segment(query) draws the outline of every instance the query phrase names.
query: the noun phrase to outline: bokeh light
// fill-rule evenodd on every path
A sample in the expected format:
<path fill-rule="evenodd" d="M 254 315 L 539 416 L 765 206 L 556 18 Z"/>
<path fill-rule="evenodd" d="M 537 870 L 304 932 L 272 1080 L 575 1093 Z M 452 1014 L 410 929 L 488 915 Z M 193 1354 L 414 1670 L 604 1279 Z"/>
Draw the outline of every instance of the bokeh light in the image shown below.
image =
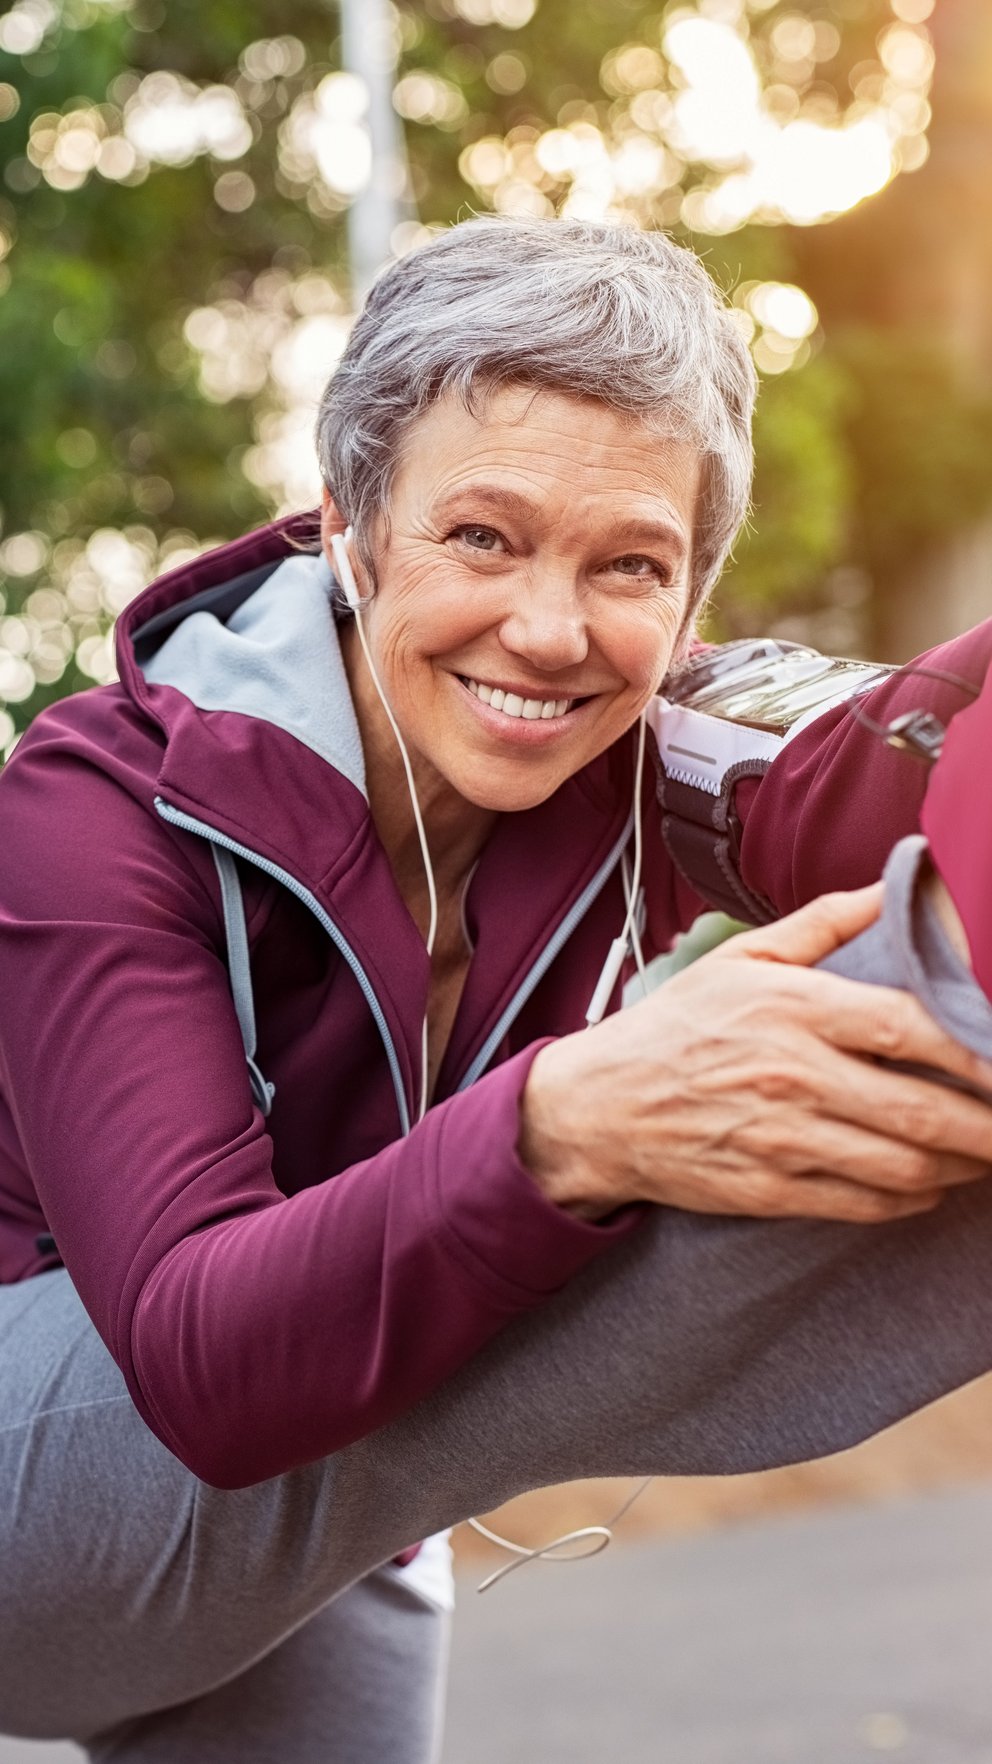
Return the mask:
<path fill-rule="evenodd" d="M 695 232 L 724 234 L 754 221 L 808 225 L 841 213 L 882 188 L 898 171 L 913 170 L 924 162 L 934 55 L 924 21 L 926 0 L 899 0 L 892 23 L 880 32 L 876 57 L 853 70 L 851 102 L 844 108 L 835 90 L 817 83 L 817 68 L 837 55 L 841 35 L 832 20 L 789 11 L 771 19 L 762 39 L 749 29 L 743 0 L 705 0 L 669 9 L 658 42 L 621 43 L 603 59 L 602 88 L 616 100 L 607 123 L 596 113 L 570 118 L 526 141 L 518 129 L 504 138 L 486 134 L 462 150 L 461 173 L 498 212 L 624 215 L 642 224 L 668 225 L 680 219 Z M 752 0 L 746 12 L 761 14 Z"/>
<path fill-rule="evenodd" d="M 372 165 L 371 141 L 365 119 L 370 95 L 362 79 L 350 73 L 327 74 L 314 93 L 304 93 L 296 100 L 279 130 L 279 163 L 282 176 L 289 191 L 305 190 L 311 179 L 318 177 L 331 197 L 351 199 L 368 184 Z"/>
<path fill-rule="evenodd" d="M 590 57 L 590 83 L 553 94 L 543 115 L 532 97 L 543 88 L 531 25 L 540 0 L 421 0 L 392 10 L 391 33 L 400 59 L 392 84 L 392 103 L 417 151 L 439 138 L 479 205 L 499 213 L 620 219 L 643 227 L 684 227 L 705 256 L 707 238 L 757 224 L 813 226 L 854 206 L 927 159 L 934 49 L 928 28 L 935 0 L 888 0 L 876 41 L 864 32 L 850 76 L 830 66 L 848 41 L 848 12 L 769 0 L 680 0 L 637 15 L 615 8 L 615 40 Z M 209 231 L 234 241 L 238 215 L 264 228 L 274 202 L 324 233 L 324 260 L 306 230 L 266 267 L 234 248 L 190 311 L 190 294 L 177 298 L 148 352 L 169 374 L 189 379 L 212 405 L 244 404 L 245 441 L 229 457 L 276 512 L 311 503 L 319 488 L 311 434 L 317 399 L 343 348 L 352 320 L 340 270 L 304 267 L 339 262 L 340 222 L 373 179 L 370 94 L 362 79 L 333 65 L 329 30 L 321 48 L 288 31 L 245 43 L 232 63 L 189 60 L 174 68 L 155 67 L 154 55 L 117 68 L 99 102 L 85 83 L 43 84 L 25 122 L 19 75 L 0 81 L 0 119 L 27 136 L 4 166 L 9 200 L 0 201 L 0 298 L 16 276 L 28 204 L 36 188 L 54 215 L 89 185 L 91 203 L 103 185 L 136 186 L 202 162 L 194 178 Z M 110 458 L 91 402 L 65 409 L 47 444 L 67 502 L 98 482 L 126 494 L 139 523 L 46 544 L 34 510 L 0 540 L 0 748 L 11 740 L 11 707 L 61 679 L 74 660 L 88 680 L 113 678 L 108 628 L 119 607 L 170 559 L 193 554 L 207 540 L 165 524 L 177 499 L 167 474 L 134 435 Z M 733 312 L 762 375 L 774 378 L 802 367 L 823 342 L 816 307 L 800 287 L 772 279 L 773 254 L 764 280 L 743 282 L 732 292 Z M 91 24 L 125 14 L 136 40 L 155 12 L 151 0 L 16 0 L 0 15 L 0 50 L 31 70 Z M 136 390 L 146 366 L 144 340 L 85 328 L 75 299 L 59 292 L 46 323 L 62 348 L 96 377 L 96 404 Z M 432 237 L 410 204 L 390 233 L 397 256 Z M 381 185 L 408 199 L 403 167 L 390 164 Z M 102 190 L 111 205 L 149 194 Z M 113 517 L 96 499 L 92 523 Z"/>

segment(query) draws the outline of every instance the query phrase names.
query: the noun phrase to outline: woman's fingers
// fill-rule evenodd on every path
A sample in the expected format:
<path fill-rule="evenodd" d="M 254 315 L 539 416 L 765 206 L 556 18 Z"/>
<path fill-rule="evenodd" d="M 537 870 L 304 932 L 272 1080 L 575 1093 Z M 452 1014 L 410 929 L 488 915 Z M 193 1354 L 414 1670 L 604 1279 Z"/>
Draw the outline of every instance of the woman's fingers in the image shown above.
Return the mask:
<path fill-rule="evenodd" d="M 953 1040 L 909 993 L 821 973 L 807 997 L 817 1016 L 816 1031 L 839 1046 L 891 1060 L 933 1066 L 992 1094 L 992 1065 Z M 762 960 L 800 968 L 812 967 L 863 931 L 878 918 L 885 884 L 879 882 L 860 890 L 824 895 L 773 925 L 742 934 L 704 958 L 709 961 Z M 796 977 L 805 992 L 811 977 Z"/>
<path fill-rule="evenodd" d="M 798 1030 L 787 1048 L 780 1048 L 774 1064 L 755 1058 L 752 1083 L 757 1098 L 783 1107 L 754 1110 L 753 1132 L 773 1131 L 764 1154 L 777 1163 L 782 1151 L 774 1134 L 792 1133 L 794 1151 L 801 1155 L 804 1168 L 837 1168 L 843 1175 L 888 1186 L 912 1180 L 912 1164 L 919 1165 L 921 1182 L 932 1172 L 933 1186 L 948 1186 L 987 1173 L 992 1167 L 992 1109 L 986 1101 L 927 1077 L 904 1073 L 816 1041 Z M 857 1146 L 864 1157 L 864 1163 L 852 1168 L 849 1159 Z M 948 1159 L 939 1175 L 936 1159 Z"/>
<path fill-rule="evenodd" d="M 832 1174 L 810 1176 L 790 1186 L 787 1193 L 783 1193 L 781 1209 L 774 1215 L 778 1217 L 814 1218 L 857 1224 L 885 1223 L 930 1212 L 938 1205 L 942 1197 L 939 1192 L 930 1191 L 910 1196 L 893 1194 L 846 1181 Z"/>
<path fill-rule="evenodd" d="M 992 1064 L 953 1039 L 911 994 L 892 988 L 873 985 L 824 973 L 803 976 L 806 1004 L 805 1025 L 826 1043 L 845 1050 L 905 1064 L 934 1068 L 992 1096 Z"/>
<path fill-rule="evenodd" d="M 796 1179 L 804 1183 L 811 1174 L 822 1175 L 828 1172 L 851 1183 L 905 1197 L 929 1193 L 972 1182 L 989 1174 L 989 1164 L 973 1157 L 926 1147 L 902 1138 L 894 1126 L 892 1136 L 844 1119 L 815 1119 L 806 1135 L 801 1167 L 796 1170 Z"/>
<path fill-rule="evenodd" d="M 805 967 L 814 965 L 867 929 L 879 916 L 885 884 L 878 882 L 862 889 L 824 895 L 772 925 L 741 934 L 707 959 L 746 958 L 781 962 Z"/>
<path fill-rule="evenodd" d="M 858 1062 L 852 1074 L 850 1058 L 824 1061 L 821 1071 L 823 1107 L 834 1118 L 867 1130 L 884 1145 L 896 1140 L 925 1157 L 947 1156 L 947 1176 L 940 1185 L 969 1179 L 968 1166 L 975 1166 L 975 1173 L 987 1173 L 992 1166 L 992 1109 L 987 1102 L 932 1080 Z M 959 1163 L 962 1175 L 955 1175 Z"/>
<path fill-rule="evenodd" d="M 905 1192 L 871 1185 L 839 1175 L 834 1169 L 814 1170 L 791 1176 L 765 1168 L 751 1168 L 744 1162 L 731 1185 L 713 1172 L 682 1173 L 673 1179 L 670 1171 L 659 1173 L 659 1194 L 646 1193 L 645 1199 L 663 1199 L 665 1204 L 700 1213 L 772 1219 L 801 1218 L 832 1219 L 849 1223 L 877 1223 L 928 1212 L 938 1205 L 945 1190 L 935 1187 L 917 1187 Z"/>

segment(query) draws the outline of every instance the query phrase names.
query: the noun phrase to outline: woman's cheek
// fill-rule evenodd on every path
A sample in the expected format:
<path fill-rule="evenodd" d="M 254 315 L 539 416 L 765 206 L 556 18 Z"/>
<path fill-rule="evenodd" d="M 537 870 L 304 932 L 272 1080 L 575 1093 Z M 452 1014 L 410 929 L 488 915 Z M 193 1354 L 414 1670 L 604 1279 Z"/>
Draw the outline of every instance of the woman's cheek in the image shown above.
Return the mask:
<path fill-rule="evenodd" d="M 641 609 L 638 617 L 617 626 L 602 645 L 617 671 L 639 692 L 647 696 L 656 691 L 669 668 L 674 651 L 681 613 L 680 605 L 667 604 Z"/>

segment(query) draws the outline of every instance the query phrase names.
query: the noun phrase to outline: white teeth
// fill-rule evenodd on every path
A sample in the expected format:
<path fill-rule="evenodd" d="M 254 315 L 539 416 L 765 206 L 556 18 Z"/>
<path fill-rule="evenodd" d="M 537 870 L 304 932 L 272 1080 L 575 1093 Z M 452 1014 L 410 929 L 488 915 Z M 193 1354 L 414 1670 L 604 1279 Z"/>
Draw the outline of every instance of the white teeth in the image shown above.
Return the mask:
<path fill-rule="evenodd" d="M 548 720 L 565 715 L 573 703 L 572 699 L 544 700 L 533 698 L 524 699 L 522 695 L 495 688 L 466 677 L 463 682 L 473 694 L 493 709 L 511 717 L 529 720 Z"/>

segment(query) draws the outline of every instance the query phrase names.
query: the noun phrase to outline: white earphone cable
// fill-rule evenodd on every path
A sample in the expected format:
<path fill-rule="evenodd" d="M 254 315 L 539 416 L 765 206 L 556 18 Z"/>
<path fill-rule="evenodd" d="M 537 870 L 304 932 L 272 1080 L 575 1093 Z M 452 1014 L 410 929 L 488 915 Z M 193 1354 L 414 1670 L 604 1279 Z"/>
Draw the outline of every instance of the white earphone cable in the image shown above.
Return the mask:
<path fill-rule="evenodd" d="M 425 945 L 429 957 L 433 954 L 438 922 L 438 908 L 435 878 L 408 750 L 384 691 L 370 651 L 364 627 L 361 598 L 350 559 L 348 548 L 352 533 L 350 526 L 344 535 L 334 534 L 330 541 L 335 562 L 337 579 L 353 612 L 358 635 L 373 684 L 389 722 L 401 755 L 420 846 L 429 896 L 429 922 Z M 426 1014 L 422 1026 L 422 1057 L 421 1090 L 418 1121 L 426 1115 L 428 1094 L 428 1026 Z"/>
<path fill-rule="evenodd" d="M 635 916 L 631 926 L 631 947 L 641 987 L 642 995 L 646 996 L 650 989 L 640 935 L 640 921 L 643 910 L 643 889 L 635 909 Z M 621 863 L 621 872 L 624 890 L 625 902 L 629 910 L 633 897 L 630 868 L 625 851 Z"/>
<path fill-rule="evenodd" d="M 438 917 L 435 879 L 408 751 L 380 681 L 364 630 L 362 602 L 348 551 L 352 530 L 349 526 L 344 535 L 332 534 L 331 545 L 337 580 L 354 615 L 359 638 L 372 682 L 385 712 L 401 755 L 422 855 L 431 907 L 426 945 L 428 956 L 433 953 Z M 601 1020 L 618 979 L 628 948 L 632 948 L 643 983 L 645 970 L 637 922 L 640 909 L 639 895 L 642 864 L 642 785 L 647 721 L 640 715 L 634 786 L 634 857 L 632 877 L 628 880 L 624 854 L 623 881 L 627 910 L 621 935 L 612 945 L 587 1015 L 587 1025 Z M 483 1580 L 477 1590 L 484 1593 L 516 1569 L 533 1560 L 582 1560 L 599 1553 L 612 1541 L 614 1527 L 654 1479 L 648 1476 L 640 1483 L 606 1523 L 577 1528 L 537 1548 L 528 1548 L 500 1536 L 474 1517 L 466 1523 L 480 1535 L 511 1554 L 511 1559 Z M 418 1121 L 426 1115 L 428 1090 L 428 1036 L 426 1015 L 422 1027 L 422 1083 Z M 562 1556 L 570 1545 L 591 1545 Z"/>
<path fill-rule="evenodd" d="M 646 713 L 641 713 L 637 753 L 635 765 L 634 846 L 633 877 L 628 876 L 627 855 L 624 851 L 621 865 L 627 910 L 625 931 L 629 938 L 637 970 L 645 997 L 649 989 L 645 962 L 641 943 L 639 922 L 643 903 L 643 892 L 641 885 L 643 850 L 643 824 L 642 795 L 646 740 Z"/>
<path fill-rule="evenodd" d="M 511 1553 L 512 1558 L 486 1577 L 476 1588 L 479 1593 L 485 1592 L 528 1562 L 537 1560 L 570 1562 L 588 1559 L 602 1552 L 613 1540 L 613 1529 L 655 1478 L 648 1476 L 642 1480 L 606 1522 L 578 1528 L 560 1536 L 541 1546 L 529 1548 L 503 1538 L 475 1518 L 466 1521 L 482 1537 Z M 567 1554 L 561 1553 L 571 1545 L 588 1543 L 592 1547 L 576 1549 Z"/>
<path fill-rule="evenodd" d="M 634 776 L 634 856 L 632 876 L 628 879 L 625 867 L 626 853 L 622 865 L 623 884 L 627 908 L 621 935 L 613 942 L 586 1014 L 587 1028 L 601 1021 L 620 975 L 629 947 L 633 952 L 642 984 L 647 993 L 646 972 L 637 922 L 640 910 L 640 883 L 643 851 L 642 792 L 646 737 L 646 717 L 641 713 Z M 530 1560 L 581 1560 L 600 1553 L 613 1541 L 614 1529 L 655 1478 L 649 1476 L 639 1483 L 608 1521 L 572 1530 L 539 1547 L 528 1548 L 501 1536 L 473 1517 L 466 1522 L 478 1534 L 509 1553 L 512 1559 L 490 1574 L 478 1585 L 477 1592 L 483 1593 Z M 585 1544 L 591 1546 L 562 1554 L 569 1546 Z"/>

